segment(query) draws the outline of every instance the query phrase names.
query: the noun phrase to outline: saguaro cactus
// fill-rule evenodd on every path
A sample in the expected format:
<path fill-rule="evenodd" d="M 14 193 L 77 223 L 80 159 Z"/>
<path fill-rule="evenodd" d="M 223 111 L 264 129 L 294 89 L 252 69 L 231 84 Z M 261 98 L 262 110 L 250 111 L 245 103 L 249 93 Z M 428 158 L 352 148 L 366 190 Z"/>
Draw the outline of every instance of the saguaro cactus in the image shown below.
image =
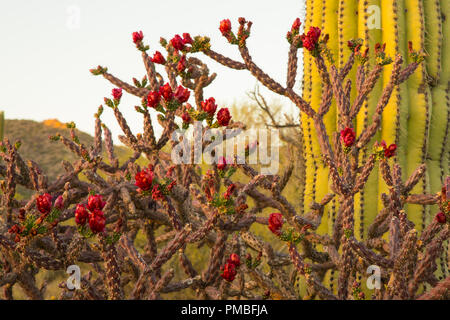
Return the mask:
<path fill-rule="evenodd" d="M 318 26 L 329 35 L 328 46 L 338 66 L 342 69 L 350 54 L 346 40 L 352 38 L 360 38 L 364 40 L 363 49 L 374 50 L 375 43 L 386 43 L 386 54 L 394 58 L 398 53 L 405 57 L 408 56 L 408 41 L 412 41 L 412 46 L 427 55 L 425 61 L 408 81 L 396 88 L 383 114 L 381 127 L 372 140 L 384 140 L 388 143 L 396 143 L 399 147 L 396 158 L 404 169 L 403 175 L 407 178 L 420 163 L 427 163 L 427 172 L 422 180 L 415 188 L 414 192 L 439 191 L 444 178 L 449 172 L 449 149 L 448 145 L 450 105 L 449 100 L 449 32 L 450 2 L 445 0 L 395 0 L 391 1 L 371 0 L 306 0 L 305 31 L 311 26 Z M 304 151 L 306 167 L 306 184 L 303 197 L 305 203 L 304 207 L 307 211 L 310 204 L 320 199 L 331 190 L 328 184 L 328 169 L 320 160 L 320 148 L 316 137 L 312 133 L 312 120 L 305 115 L 301 116 L 304 135 Z M 355 234 L 360 238 L 367 236 L 367 227 L 382 207 L 381 194 L 388 192 L 388 186 L 380 177 L 381 173 L 374 169 L 365 188 L 355 200 Z M 303 98 L 317 111 L 323 91 L 317 67 L 310 52 L 305 51 L 304 58 Z M 355 125 L 357 136 L 366 128 L 374 112 L 382 87 L 388 82 L 392 69 L 391 65 L 383 69 L 382 74 L 370 96 L 357 116 Z M 410 204 L 407 208 L 408 217 L 415 223 L 418 230 L 422 230 L 432 216 L 424 206 Z M 322 230 L 331 230 L 339 204 L 333 201 L 328 206 L 325 220 L 322 224 Z M 334 101 L 331 109 L 324 121 L 328 132 L 336 130 L 337 113 Z M 356 77 L 356 69 L 354 66 L 349 74 L 350 79 Z M 356 87 L 351 87 L 353 99 Z M 369 155 L 361 154 L 361 161 Z"/>

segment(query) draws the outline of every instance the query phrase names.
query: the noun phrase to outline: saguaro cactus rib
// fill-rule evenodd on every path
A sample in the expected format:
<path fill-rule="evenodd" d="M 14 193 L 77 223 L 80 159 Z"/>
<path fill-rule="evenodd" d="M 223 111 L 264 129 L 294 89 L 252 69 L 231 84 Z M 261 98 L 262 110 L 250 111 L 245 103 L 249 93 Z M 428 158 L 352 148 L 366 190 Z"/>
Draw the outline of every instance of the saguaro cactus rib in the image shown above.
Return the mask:
<path fill-rule="evenodd" d="M 408 131 L 408 149 L 406 174 L 408 175 L 415 170 L 418 165 L 425 162 L 427 149 L 430 108 L 429 89 L 426 83 L 425 72 L 425 68 L 422 63 L 413 75 L 408 79 L 409 110 Z M 423 50 L 424 46 L 424 29 L 422 1 L 417 0 L 405 1 L 406 16 L 407 26 L 406 31 L 407 37 L 412 43 L 413 47 L 417 50 Z M 416 224 L 417 230 L 422 230 L 425 223 L 425 208 L 415 205 L 408 205 L 408 214 L 410 219 Z M 420 193 L 426 190 L 427 176 L 414 188 L 413 192 Z"/>

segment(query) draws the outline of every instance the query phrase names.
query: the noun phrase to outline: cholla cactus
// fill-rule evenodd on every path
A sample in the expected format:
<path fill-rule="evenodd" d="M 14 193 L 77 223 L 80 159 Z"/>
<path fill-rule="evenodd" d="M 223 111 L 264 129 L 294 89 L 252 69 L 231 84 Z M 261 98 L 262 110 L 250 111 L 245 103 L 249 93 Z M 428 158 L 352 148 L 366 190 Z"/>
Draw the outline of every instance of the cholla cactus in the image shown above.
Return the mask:
<path fill-rule="evenodd" d="M 415 59 L 425 59 L 410 78 L 395 88 L 382 116 L 380 126 L 371 142 L 382 140 L 399 145 L 395 157 L 403 169 L 403 178 L 409 177 L 419 164 L 426 163 L 428 169 L 412 191 L 416 193 L 438 192 L 449 171 L 449 129 L 450 111 L 449 88 L 449 25 L 450 7 L 448 1 L 430 0 L 392 1 L 370 0 L 363 1 L 351 0 L 347 1 L 339 0 L 324 1 L 320 0 L 306 0 L 305 31 L 314 26 L 322 28 L 323 32 L 332 35 L 327 43 L 327 53 L 332 55 L 338 67 L 342 69 L 352 54 L 348 47 L 364 52 L 369 49 L 372 53 L 376 43 L 386 43 L 385 54 L 393 57 L 400 53 L 409 63 Z M 324 196 L 332 187 L 326 182 L 330 170 L 315 156 L 320 150 L 319 142 L 313 132 L 313 122 L 303 113 L 302 124 L 305 150 L 306 180 L 304 195 L 305 207 Z M 389 191 L 389 186 L 382 178 L 382 173 L 376 166 L 369 177 L 368 182 L 355 198 L 355 234 L 358 239 L 367 239 L 368 228 L 384 205 L 380 196 Z M 354 119 L 355 130 L 358 136 L 368 127 L 377 107 L 379 96 L 389 81 L 393 66 L 389 64 L 379 71 L 373 90 Z M 303 97 L 315 111 L 320 107 L 321 97 L 326 89 L 320 81 L 320 72 L 314 62 L 314 57 L 306 51 L 304 57 Z M 432 220 L 437 206 L 429 208 L 408 203 L 407 208 L 408 217 L 420 231 Z M 337 129 L 339 116 L 337 106 L 333 101 L 328 113 L 324 118 L 324 123 L 329 135 Z M 331 230 L 340 204 L 333 200 L 324 212 L 329 218 L 323 221 L 323 229 Z M 347 78 L 358 82 L 356 68 L 352 68 Z M 354 84 L 350 89 L 350 99 L 356 99 L 357 89 Z M 446 255 L 441 258 L 442 273 L 446 274 Z M 363 150 L 360 154 L 360 163 L 371 155 Z M 376 63 L 377 56 L 373 54 L 367 57 L 372 65 Z M 361 38 L 364 42 L 349 42 L 347 40 Z"/>
<path fill-rule="evenodd" d="M 345 299 L 364 298 L 357 277 L 366 277 L 366 267 L 376 264 L 381 268 L 381 281 L 386 285 L 375 291 L 374 299 L 442 298 L 447 296 L 448 279 L 439 282 L 434 275 L 437 258 L 443 250 L 442 243 L 449 237 L 448 185 L 438 194 L 410 193 L 424 174 L 426 165 L 421 165 L 406 179 L 402 179 L 401 167 L 393 158 L 397 146 L 380 142 L 374 146 L 369 142 L 380 126 L 381 116 L 395 88 L 408 79 L 420 65 L 419 60 L 403 67 L 401 55 L 395 57 L 390 80 L 383 90 L 371 124 L 360 134 L 355 133 L 353 121 L 373 87 L 378 74 L 389 61 L 381 47 L 376 49 L 382 61 L 372 68 L 363 62 L 357 66 L 357 100 L 351 100 L 349 82 L 343 83 L 355 60 L 355 50 L 344 69 L 339 70 L 331 62 L 328 68 L 322 54 L 331 60 L 325 39 L 318 28 L 300 36 L 297 20 L 288 36 L 290 43 L 286 86 L 281 85 L 264 73 L 252 60 L 246 45 L 252 23 L 240 17 L 238 33 L 233 33 L 230 20 L 221 21 L 220 30 L 230 43 L 238 46 L 243 62 L 234 61 L 212 50 L 207 37 L 192 37 L 186 33 L 160 42 L 167 52 L 166 57 L 157 51 L 151 58 L 142 32 L 135 32 L 132 38 L 143 59 L 146 75 L 141 81 L 134 79 L 132 85 L 118 79 L 101 66 L 91 70 L 93 75 L 101 75 L 117 87 L 104 102 L 114 114 L 123 132 L 118 139 L 134 151 L 134 155 L 121 164 L 115 155 L 111 132 L 101 118 L 105 108 L 101 105 L 96 113 L 94 145 L 88 147 L 79 142 L 73 123 L 69 123 L 70 137 L 59 135 L 49 138 L 64 144 L 80 158 L 74 164 L 63 162 L 66 173 L 50 182 L 35 162 L 23 160 L 18 149 L 20 145 L 4 140 L 1 154 L 6 166 L 1 166 L 4 218 L 0 232 L 0 286 L 4 287 L 3 298 L 13 299 L 12 286 L 20 286 L 28 297 L 39 300 L 45 297 L 45 286 L 37 288 L 35 277 L 38 270 L 64 270 L 68 266 L 79 262 L 90 263 L 93 267 L 80 278 L 81 290 L 72 290 L 64 281 L 60 285 L 60 299 L 161 299 L 168 293 L 193 288 L 200 299 L 244 298 L 249 299 Z M 203 91 L 216 77 L 200 59 L 190 55 L 200 51 L 223 65 L 240 70 L 248 70 L 263 84 L 275 92 L 291 99 L 313 122 L 321 150 L 321 158 L 330 172 L 330 192 L 312 205 L 307 213 L 299 212 L 282 194 L 292 173 L 291 167 L 280 175 L 262 175 L 253 167 L 234 158 L 221 161 L 202 174 L 202 168 L 194 164 L 172 164 L 170 151 L 174 145 L 171 136 L 175 129 L 191 127 L 194 120 L 202 121 L 202 132 L 209 128 L 244 129 L 244 124 L 233 120 L 226 108 L 218 110 L 214 98 L 204 98 Z M 364 187 L 370 173 L 377 165 L 390 189 L 382 198 L 384 206 L 377 215 L 365 242 L 355 238 L 355 198 Z M 298 51 L 302 46 L 313 54 L 326 90 L 318 111 L 294 91 Z M 420 236 L 403 208 L 409 203 L 425 205 L 440 204 L 441 212 Z M 121 99 L 124 91 L 142 99 L 136 110 L 143 118 L 143 134 L 134 134 L 123 117 Z M 209 261 L 200 268 L 194 266 L 185 248 L 192 244 L 210 247 Z M 335 224 L 328 234 L 319 230 L 324 217 L 324 207 L 335 199 L 340 203 Z M 253 233 L 249 228 L 255 224 L 267 225 L 274 241 L 286 244 L 279 251 Z M 338 131 L 328 136 L 324 121 L 334 98 L 339 111 Z M 14 199 L 17 184 L 36 191 L 35 196 L 25 202 Z M 158 122 L 164 129 L 157 140 L 150 112 L 158 113 Z M 164 268 L 177 259 L 184 275 L 175 279 L 175 269 Z M 338 288 L 330 286 L 325 276 L 330 272 L 338 273 Z M 297 276 L 302 278 L 308 294 L 300 294 L 294 284 Z M 140 253 L 135 241 L 140 230 L 145 236 L 146 243 Z M 144 154 L 150 163 L 144 169 L 135 161 Z M 246 175 L 248 182 L 238 181 L 236 171 Z M 359 154 L 363 151 L 371 155 L 359 163 Z M 260 213 L 265 209 L 276 211 L 267 218 Z M 420 290 L 424 283 L 432 287 L 423 295 Z M 164 66 L 167 80 L 156 70 Z M 193 92 L 195 106 L 186 103 Z M 245 155 L 255 152 L 250 145 Z M 104 147 L 107 160 L 101 156 Z M 80 172 L 88 179 L 80 180 Z M 388 232 L 389 240 L 382 238 Z"/>

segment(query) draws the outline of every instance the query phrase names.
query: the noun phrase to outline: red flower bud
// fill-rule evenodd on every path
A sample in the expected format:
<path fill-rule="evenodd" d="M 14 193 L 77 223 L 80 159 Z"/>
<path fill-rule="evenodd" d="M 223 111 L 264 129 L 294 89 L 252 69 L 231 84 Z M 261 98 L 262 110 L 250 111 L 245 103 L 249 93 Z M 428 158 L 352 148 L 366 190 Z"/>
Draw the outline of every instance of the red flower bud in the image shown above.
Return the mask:
<path fill-rule="evenodd" d="M 106 202 L 102 200 L 102 196 L 100 195 L 91 195 L 88 197 L 88 201 L 87 208 L 91 211 L 98 210 L 102 210 L 103 208 L 106 204 Z"/>
<path fill-rule="evenodd" d="M 281 229 L 283 225 L 283 217 L 281 213 L 271 213 L 269 217 L 269 228 L 273 234 L 280 235 L 281 233 Z"/>
<path fill-rule="evenodd" d="M 227 189 L 227 190 L 224 195 L 224 198 L 228 200 L 229 199 L 230 199 L 236 187 L 235 184 L 230 184 Z"/>
<path fill-rule="evenodd" d="M 150 60 L 154 63 L 161 64 L 165 64 L 166 61 L 162 54 L 158 51 L 156 51 L 152 59 Z"/>
<path fill-rule="evenodd" d="M 56 209 L 62 210 L 64 207 L 64 198 L 62 196 L 58 196 L 56 200 L 55 201 L 54 205 Z"/>
<path fill-rule="evenodd" d="M 384 154 L 386 158 L 390 158 L 395 155 L 395 152 L 397 148 L 397 146 L 396 144 L 392 144 L 388 146 L 386 145 L 385 141 L 382 141 L 381 144 L 384 150 Z"/>
<path fill-rule="evenodd" d="M 158 184 L 157 184 L 153 187 L 152 192 L 152 199 L 156 201 L 165 199 L 164 198 L 164 196 L 160 189 Z"/>
<path fill-rule="evenodd" d="M 225 19 L 220 22 L 220 26 L 219 29 L 224 36 L 228 34 L 231 30 L 231 23 L 229 19 Z"/>
<path fill-rule="evenodd" d="M 307 49 L 308 51 L 312 51 L 316 48 L 321 33 L 321 29 L 317 27 L 310 27 L 310 28 L 307 34 L 303 34 L 301 37 L 302 43 L 303 43 L 303 47 Z"/>
<path fill-rule="evenodd" d="M 215 99 L 211 97 L 211 98 L 201 102 L 201 106 L 203 111 L 207 112 L 210 116 L 212 116 L 214 115 L 217 108 L 217 106 L 215 103 Z"/>
<path fill-rule="evenodd" d="M 183 87 L 184 86 L 179 85 L 176 90 L 174 94 L 175 100 L 176 98 L 178 102 L 182 103 L 186 102 L 189 98 L 190 97 L 190 93 L 188 89 Z"/>
<path fill-rule="evenodd" d="M 291 31 L 294 32 L 294 31 L 298 32 L 301 25 L 301 23 L 300 18 L 296 18 L 293 24 L 292 23 Z"/>
<path fill-rule="evenodd" d="M 346 127 L 345 129 L 341 131 L 340 136 L 341 140 L 346 147 L 350 147 L 354 144 L 356 135 L 354 130 L 353 129 L 353 128 Z"/>
<path fill-rule="evenodd" d="M 36 200 L 36 204 L 37 208 L 41 213 L 46 214 L 50 213 L 52 206 L 52 198 L 50 194 L 46 193 L 45 194 L 38 196 Z"/>
<path fill-rule="evenodd" d="M 120 100 L 122 96 L 122 88 L 115 88 L 113 89 L 112 90 L 112 95 L 115 100 Z"/>
<path fill-rule="evenodd" d="M 92 213 L 89 219 L 89 226 L 92 232 L 95 233 L 103 232 L 106 224 L 106 219 L 102 211 L 97 209 L 92 212 Z"/>
<path fill-rule="evenodd" d="M 140 188 L 140 189 L 145 191 L 149 190 L 152 186 L 152 182 L 154 177 L 154 172 L 147 168 L 138 172 L 135 176 L 135 181 L 136 179 L 135 185 Z"/>
<path fill-rule="evenodd" d="M 179 72 L 183 72 L 186 67 L 186 57 L 184 54 L 180 59 L 177 65 L 177 69 Z"/>
<path fill-rule="evenodd" d="M 231 264 L 234 264 L 236 268 L 240 266 L 240 258 L 238 254 L 234 253 L 233 252 L 230 256 L 230 257 L 227 262 Z"/>
<path fill-rule="evenodd" d="M 138 31 L 140 32 L 133 32 L 132 34 L 133 42 L 136 44 L 140 43 L 142 41 L 144 36 L 142 31 Z"/>
<path fill-rule="evenodd" d="M 167 186 L 167 190 L 170 191 L 171 191 L 176 184 L 176 180 L 174 180 Z"/>
<path fill-rule="evenodd" d="M 81 204 L 77 204 L 75 212 L 75 220 L 76 224 L 80 225 L 84 225 L 86 222 L 89 216 L 89 213 L 86 208 L 85 205 Z"/>
<path fill-rule="evenodd" d="M 182 37 L 177 34 L 170 40 L 170 44 L 176 49 L 179 50 L 183 50 L 184 48 L 184 43 Z"/>
<path fill-rule="evenodd" d="M 231 116 L 229 111 L 228 108 L 222 108 L 218 111 L 217 115 L 217 119 L 218 123 L 222 126 L 228 126 L 231 119 Z"/>
<path fill-rule="evenodd" d="M 172 100 L 173 96 L 173 92 L 171 87 L 169 83 L 164 84 L 166 85 L 160 87 L 159 92 L 160 95 L 163 96 L 166 101 L 168 101 Z"/>
<path fill-rule="evenodd" d="M 222 275 L 221 274 L 222 278 L 229 282 L 232 282 L 235 278 L 237 272 L 236 271 L 235 265 L 232 263 L 228 263 L 226 264 L 225 264 Z"/>
<path fill-rule="evenodd" d="M 154 108 L 156 108 L 158 105 L 160 101 L 160 96 L 159 92 L 155 91 L 151 91 L 147 96 L 147 106 Z"/>
<path fill-rule="evenodd" d="M 222 157 L 218 159 L 217 169 L 220 170 L 224 170 L 226 167 L 227 163 L 225 157 Z"/>
<path fill-rule="evenodd" d="M 440 223 L 442 224 L 446 223 L 446 217 L 444 213 L 443 212 L 439 212 L 436 216 L 436 220 Z"/>
<path fill-rule="evenodd" d="M 189 33 L 183 33 L 183 43 L 186 44 L 192 44 L 193 40 L 190 35 Z"/>
<path fill-rule="evenodd" d="M 184 112 L 182 115 L 182 119 L 184 123 L 189 123 L 191 122 L 191 118 L 188 112 Z"/>

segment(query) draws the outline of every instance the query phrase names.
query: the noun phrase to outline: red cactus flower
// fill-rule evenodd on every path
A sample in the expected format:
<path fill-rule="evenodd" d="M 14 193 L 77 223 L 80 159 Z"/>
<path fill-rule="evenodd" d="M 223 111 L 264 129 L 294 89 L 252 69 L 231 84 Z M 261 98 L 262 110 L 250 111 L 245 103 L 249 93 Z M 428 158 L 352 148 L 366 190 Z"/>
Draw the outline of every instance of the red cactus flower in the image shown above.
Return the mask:
<path fill-rule="evenodd" d="M 18 225 L 16 224 L 17 225 L 13 225 L 10 229 L 9 227 L 8 233 L 15 234 L 20 233 L 20 229 Z"/>
<path fill-rule="evenodd" d="M 154 63 L 161 64 L 165 64 L 166 61 L 162 54 L 158 51 L 156 51 L 152 59 L 150 60 Z"/>
<path fill-rule="evenodd" d="M 220 157 L 218 160 L 217 169 L 220 170 L 224 170 L 226 168 L 227 164 L 225 157 Z"/>
<path fill-rule="evenodd" d="M 88 198 L 87 208 L 91 211 L 98 210 L 102 210 L 106 204 L 105 200 L 104 202 L 101 195 L 90 195 Z"/>
<path fill-rule="evenodd" d="M 174 180 L 167 186 L 167 190 L 170 191 L 171 191 L 176 184 L 176 180 Z"/>
<path fill-rule="evenodd" d="M 227 262 L 227 263 L 234 264 L 236 268 L 240 266 L 240 258 L 238 254 L 234 253 L 233 252 L 230 256 L 230 257 Z"/>
<path fill-rule="evenodd" d="M 303 47 L 307 49 L 308 51 L 312 51 L 316 48 L 321 33 L 321 29 L 317 27 L 310 27 L 310 28 L 307 34 L 303 34 L 301 37 L 303 43 Z"/>
<path fill-rule="evenodd" d="M 178 62 L 177 66 L 177 70 L 180 72 L 183 72 L 185 70 L 186 66 L 186 57 L 187 56 L 183 55 Z"/>
<path fill-rule="evenodd" d="M 212 97 L 210 97 L 210 98 L 206 100 L 201 102 L 201 106 L 203 111 L 207 112 L 210 116 L 213 116 L 215 114 L 217 107 L 217 106 L 215 103 L 215 99 Z"/>
<path fill-rule="evenodd" d="M 340 132 L 340 136 L 341 140 L 344 144 L 346 147 L 350 147 L 354 144 L 356 135 L 354 130 L 353 129 L 353 128 L 346 127 L 345 129 Z"/>
<path fill-rule="evenodd" d="M 50 213 L 52 206 L 52 198 L 50 194 L 46 193 L 45 194 L 38 196 L 36 200 L 36 204 L 37 208 L 42 214 L 46 214 Z"/>
<path fill-rule="evenodd" d="M 153 179 L 154 177 L 154 173 L 148 168 L 146 168 L 136 173 L 135 178 L 136 181 L 135 184 L 137 187 L 144 191 L 150 190 L 152 186 Z"/>
<path fill-rule="evenodd" d="M 294 31 L 298 32 L 301 25 L 301 23 L 300 18 L 296 18 L 292 25 L 291 30 L 293 33 Z"/>
<path fill-rule="evenodd" d="M 189 99 L 190 95 L 190 91 L 186 88 L 182 87 L 184 86 L 179 85 L 175 91 L 174 96 L 177 101 L 181 103 L 183 103 L 185 102 Z"/>
<path fill-rule="evenodd" d="M 62 210 L 64 207 L 64 198 L 62 196 L 58 196 L 56 200 L 55 201 L 54 205 L 56 209 Z"/>
<path fill-rule="evenodd" d="M 161 86 L 159 90 L 159 94 L 164 97 L 165 100 L 168 101 L 172 100 L 173 96 L 173 92 L 171 87 L 169 83 L 164 84 L 166 85 Z"/>
<path fill-rule="evenodd" d="M 235 266 L 233 263 L 229 263 L 225 264 L 223 272 L 221 276 L 224 279 L 229 282 L 232 282 L 235 278 L 236 274 L 237 274 Z"/>
<path fill-rule="evenodd" d="M 106 219 L 102 211 L 97 209 L 92 212 L 92 213 L 89 219 L 89 226 L 92 232 L 94 233 L 98 233 L 103 232 L 106 224 Z"/>
<path fill-rule="evenodd" d="M 182 50 L 184 49 L 184 45 L 183 38 L 181 38 L 181 36 L 177 34 L 170 40 L 170 44 L 176 49 L 178 50 Z"/>
<path fill-rule="evenodd" d="M 233 193 L 236 188 L 235 184 L 230 184 L 227 189 L 224 195 L 224 198 L 228 200 L 229 199 L 230 199 Z"/>
<path fill-rule="evenodd" d="M 396 149 L 397 149 L 397 145 L 396 144 L 392 144 L 388 146 L 386 144 L 384 140 L 381 143 L 382 148 L 383 146 L 384 151 L 384 155 L 386 158 L 390 158 L 395 155 Z"/>
<path fill-rule="evenodd" d="M 321 34 L 321 29 L 317 27 L 310 27 L 310 28 L 307 35 L 311 38 L 311 40 L 317 43 Z"/>
<path fill-rule="evenodd" d="M 230 33 L 231 29 L 231 23 L 229 19 L 225 19 L 220 22 L 220 25 L 219 29 L 224 36 Z"/>
<path fill-rule="evenodd" d="M 183 43 L 186 44 L 192 44 L 193 40 L 190 35 L 189 33 L 183 33 Z"/>
<path fill-rule="evenodd" d="M 443 212 L 439 212 L 436 216 L 436 220 L 440 223 L 442 224 L 446 223 L 446 217 L 444 213 Z"/>
<path fill-rule="evenodd" d="M 115 88 L 113 89 L 112 90 L 112 95 L 115 100 L 120 100 L 122 96 L 122 88 Z"/>
<path fill-rule="evenodd" d="M 133 42 L 136 44 L 140 43 L 142 41 L 144 36 L 142 31 L 138 31 L 140 32 L 133 32 L 132 34 Z"/>
<path fill-rule="evenodd" d="M 218 111 L 217 115 L 217 119 L 218 123 L 222 126 L 228 126 L 231 119 L 231 116 L 229 111 L 228 108 L 222 108 Z"/>
<path fill-rule="evenodd" d="M 189 123 L 191 122 L 191 118 L 188 112 L 184 112 L 182 115 L 182 117 L 181 117 L 184 123 Z"/>
<path fill-rule="evenodd" d="M 269 226 L 268 226 L 272 233 L 279 235 L 281 234 L 281 229 L 283 225 L 283 217 L 281 213 L 271 213 L 269 217 Z"/>
<path fill-rule="evenodd" d="M 80 225 L 84 225 L 86 223 L 89 216 L 89 213 L 86 208 L 84 204 L 77 204 L 75 212 L 75 220 L 76 224 Z"/>
<path fill-rule="evenodd" d="M 158 184 L 157 184 L 153 187 L 152 192 L 152 199 L 156 201 L 165 199 L 164 198 L 164 196 Z"/>
<path fill-rule="evenodd" d="M 155 108 L 158 106 L 161 97 L 159 92 L 155 91 L 151 91 L 147 96 L 147 106 L 154 108 Z"/>

